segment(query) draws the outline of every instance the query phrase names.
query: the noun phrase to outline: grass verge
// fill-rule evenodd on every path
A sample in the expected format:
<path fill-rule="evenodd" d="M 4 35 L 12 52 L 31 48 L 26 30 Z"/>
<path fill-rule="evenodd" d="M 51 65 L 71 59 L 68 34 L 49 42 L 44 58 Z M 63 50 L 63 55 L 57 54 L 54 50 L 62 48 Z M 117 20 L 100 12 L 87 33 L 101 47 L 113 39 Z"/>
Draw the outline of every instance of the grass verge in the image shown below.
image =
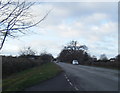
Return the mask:
<path fill-rule="evenodd" d="M 60 72 L 62 71 L 61 68 L 56 65 L 57 64 L 52 63 L 48 62 L 50 63 L 47 63 L 41 66 L 35 67 L 31 69 L 26 70 L 19 73 L 13 75 L 5 79 L 4 78 L 2 83 L 3 93 L 7 91 L 20 91 L 26 88 L 39 83 L 46 80 L 51 78 L 55 76 Z"/>

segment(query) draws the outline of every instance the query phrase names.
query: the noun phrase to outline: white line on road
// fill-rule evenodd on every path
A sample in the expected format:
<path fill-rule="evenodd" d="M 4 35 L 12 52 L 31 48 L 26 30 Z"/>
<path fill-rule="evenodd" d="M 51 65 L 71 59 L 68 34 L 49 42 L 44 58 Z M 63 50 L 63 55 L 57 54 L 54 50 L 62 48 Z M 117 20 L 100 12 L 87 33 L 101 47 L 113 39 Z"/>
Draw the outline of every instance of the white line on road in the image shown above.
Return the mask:
<path fill-rule="evenodd" d="M 64 75 L 66 79 L 69 83 L 72 87 L 73 85 L 68 78 L 66 74 Z"/>
<path fill-rule="evenodd" d="M 66 74 L 64 75 L 66 79 L 69 83 L 72 87 L 73 86 L 72 82 L 68 79 L 67 75 Z M 79 90 L 75 85 L 74 87 L 77 92 Z"/>
<path fill-rule="evenodd" d="M 66 74 L 63 75 L 66 77 Z"/>
<path fill-rule="evenodd" d="M 76 86 L 73 88 L 76 88 L 74 89 L 78 91 L 79 90 Z"/>
<path fill-rule="evenodd" d="M 67 79 L 68 82 L 71 80 Z"/>
<path fill-rule="evenodd" d="M 70 82 L 69 82 L 72 87 L 74 85 Z"/>

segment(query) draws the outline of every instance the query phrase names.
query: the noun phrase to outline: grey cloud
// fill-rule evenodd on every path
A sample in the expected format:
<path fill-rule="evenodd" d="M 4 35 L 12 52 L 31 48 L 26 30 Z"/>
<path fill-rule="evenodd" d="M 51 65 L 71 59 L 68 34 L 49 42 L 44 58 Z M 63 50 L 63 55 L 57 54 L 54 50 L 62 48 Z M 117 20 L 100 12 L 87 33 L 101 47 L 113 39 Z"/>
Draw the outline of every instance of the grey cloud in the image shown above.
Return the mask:
<path fill-rule="evenodd" d="M 37 14 L 35 15 L 39 15 L 38 13 L 41 9 L 44 14 L 48 11 L 48 10 L 53 9 L 47 17 L 40 25 L 40 30 L 42 26 L 42 28 L 43 32 L 41 32 L 42 34 L 41 38 L 38 37 L 27 37 L 32 39 L 25 39 L 23 39 L 27 41 L 25 42 L 23 42 L 27 45 L 31 45 L 33 48 L 38 50 L 39 52 L 41 48 L 42 49 L 49 49 L 49 52 L 53 52 L 51 53 L 56 54 L 62 49 L 62 46 L 71 40 L 78 40 L 80 43 L 85 44 L 89 47 L 90 47 L 90 52 L 93 54 L 99 55 L 101 52 L 99 51 L 105 52 L 109 55 L 115 54 L 115 51 L 114 53 L 112 52 L 117 45 L 114 46 L 114 48 L 110 47 L 106 49 L 105 50 L 105 46 L 112 46 L 112 45 L 116 40 L 117 28 L 116 23 L 117 25 L 117 3 L 109 3 L 111 2 L 105 3 L 106 2 L 102 3 L 82 3 L 84 2 L 76 3 L 57 3 L 51 2 L 53 3 L 43 3 L 39 6 L 43 8 L 38 9 L 37 6 L 34 6 L 33 10 L 36 9 L 33 12 Z M 100 50 L 98 51 L 97 48 L 98 46 Z M 37 29 L 32 29 L 37 31 L 39 30 Z M 20 44 L 23 46 L 24 46 L 24 44 Z M 42 38 L 44 35 L 44 39 Z M 60 40 L 61 42 L 61 43 L 59 42 Z M 97 41 L 98 43 L 98 44 L 96 43 Z M 32 38 L 37 38 L 35 39 Z M 57 46 L 56 44 L 57 41 Z M 44 11 L 45 9 L 45 13 Z"/>

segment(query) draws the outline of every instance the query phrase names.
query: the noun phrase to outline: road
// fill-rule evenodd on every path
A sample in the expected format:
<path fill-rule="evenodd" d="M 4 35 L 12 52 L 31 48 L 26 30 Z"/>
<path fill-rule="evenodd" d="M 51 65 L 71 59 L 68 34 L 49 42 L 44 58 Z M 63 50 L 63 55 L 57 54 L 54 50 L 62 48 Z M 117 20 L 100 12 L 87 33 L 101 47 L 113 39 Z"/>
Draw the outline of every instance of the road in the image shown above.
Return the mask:
<path fill-rule="evenodd" d="M 59 65 L 64 71 L 64 72 L 57 76 L 51 79 L 39 84 L 26 89 L 24 90 L 27 91 L 118 91 L 118 71 L 116 70 L 101 68 L 88 66 L 78 65 L 74 65 L 60 62 L 55 64 Z"/>
<path fill-rule="evenodd" d="M 77 65 L 68 64 L 59 62 L 58 64 L 65 72 L 65 73 L 73 87 L 74 87 L 79 91 L 118 91 L 118 71 L 116 70 L 109 69 L 103 68 L 93 67 L 89 66 Z"/>
<path fill-rule="evenodd" d="M 61 72 L 63 73 L 61 73 L 55 77 L 46 81 L 43 82 L 34 86 L 30 87 L 24 90 L 27 91 L 75 91 L 75 87 L 74 89 L 69 83 L 65 77 L 65 73 Z"/>

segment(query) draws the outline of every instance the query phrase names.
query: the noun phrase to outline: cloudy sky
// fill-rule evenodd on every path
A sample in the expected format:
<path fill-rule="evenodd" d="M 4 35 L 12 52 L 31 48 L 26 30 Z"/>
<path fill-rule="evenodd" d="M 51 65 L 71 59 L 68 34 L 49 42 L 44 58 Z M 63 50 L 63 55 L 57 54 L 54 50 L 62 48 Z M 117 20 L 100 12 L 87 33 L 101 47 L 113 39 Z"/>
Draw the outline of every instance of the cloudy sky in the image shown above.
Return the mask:
<path fill-rule="evenodd" d="M 65 45 L 72 40 L 74 40 L 78 41 L 80 45 L 85 45 L 89 48 L 88 52 L 92 55 L 94 55 L 98 57 L 103 53 L 107 55 L 107 57 L 115 57 L 118 53 L 118 3 L 116 2 L 48 2 L 45 2 L 36 4 L 31 10 L 32 13 L 39 18 L 41 18 L 50 10 L 52 10 L 44 21 L 40 23 L 37 27 L 32 28 L 25 36 L 21 36 L 17 38 L 13 39 L 14 38 L 7 38 L 7 39 L 3 47 L 1 54 L 12 55 L 18 55 L 20 50 L 24 47 L 30 46 L 39 53 L 46 51 L 56 56 L 59 54 L 64 45 Z"/>

